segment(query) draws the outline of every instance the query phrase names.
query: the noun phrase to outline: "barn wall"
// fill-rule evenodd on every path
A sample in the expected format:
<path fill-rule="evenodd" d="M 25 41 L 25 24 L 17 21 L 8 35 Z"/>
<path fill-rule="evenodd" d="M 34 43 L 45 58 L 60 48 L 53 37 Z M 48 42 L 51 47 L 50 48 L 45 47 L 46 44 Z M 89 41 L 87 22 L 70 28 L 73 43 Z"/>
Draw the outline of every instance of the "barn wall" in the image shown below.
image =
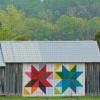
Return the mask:
<path fill-rule="evenodd" d="M 96 97 L 100 96 L 100 91 L 99 93 L 100 89 L 100 64 L 94 63 L 86 63 L 85 66 L 85 96 Z"/>
<path fill-rule="evenodd" d="M 4 68 L 0 68 L 0 74 L 2 73 L 1 77 L 2 77 L 1 81 L 2 87 L 2 92 L 0 89 L 0 94 L 6 94 L 7 96 L 11 95 L 18 96 L 22 96 L 23 92 L 22 88 L 23 82 L 22 84 L 23 77 L 22 79 L 23 68 L 23 64 L 5 64 L 8 65 Z M 85 66 L 85 96 L 97 97 L 98 95 L 100 98 L 100 64 L 92 63 L 86 63 Z"/>
<path fill-rule="evenodd" d="M 6 64 L 5 70 L 4 81 L 4 94 L 8 96 L 12 95 L 13 96 L 22 96 L 22 65 L 24 64 Z"/>

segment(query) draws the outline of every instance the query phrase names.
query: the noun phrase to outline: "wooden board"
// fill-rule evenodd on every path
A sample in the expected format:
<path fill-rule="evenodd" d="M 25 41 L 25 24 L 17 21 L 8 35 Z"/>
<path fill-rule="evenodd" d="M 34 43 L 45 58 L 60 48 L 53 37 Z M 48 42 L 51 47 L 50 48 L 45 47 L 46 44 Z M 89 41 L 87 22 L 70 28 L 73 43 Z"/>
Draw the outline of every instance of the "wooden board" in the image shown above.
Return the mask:
<path fill-rule="evenodd" d="M 100 96 L 100 92 L 99 94 L 100 88 L 100 81 L 99 83 L 100 76 L 99 78 L 100 74 L 99 76 L 100 70 L 100 64 L 94 63 L 86 63 L 85 66 L 85 93 L 86 95 L 84 96 L 96 97 Z"/>

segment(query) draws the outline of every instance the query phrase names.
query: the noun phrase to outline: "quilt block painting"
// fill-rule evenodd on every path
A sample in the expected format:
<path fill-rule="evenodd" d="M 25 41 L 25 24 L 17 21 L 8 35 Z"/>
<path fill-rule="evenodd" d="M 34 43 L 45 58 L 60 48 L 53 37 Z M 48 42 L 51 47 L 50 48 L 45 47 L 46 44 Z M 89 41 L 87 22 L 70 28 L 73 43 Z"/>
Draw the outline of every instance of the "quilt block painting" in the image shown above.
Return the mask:
<path fill-rule="evenodd" d="M 21 95 L 26 96 L 85 96 L 85 64 L 23 64 L 23 94 Z"/>

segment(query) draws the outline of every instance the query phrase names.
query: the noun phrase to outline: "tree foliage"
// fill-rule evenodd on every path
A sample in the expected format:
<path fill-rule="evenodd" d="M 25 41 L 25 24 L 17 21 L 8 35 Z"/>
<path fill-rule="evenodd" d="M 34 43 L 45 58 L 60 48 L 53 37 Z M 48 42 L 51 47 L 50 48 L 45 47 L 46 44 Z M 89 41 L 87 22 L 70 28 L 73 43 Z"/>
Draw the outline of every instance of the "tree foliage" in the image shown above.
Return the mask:
<path fill-rule="evenodd" d="M 38 17 L 38 13 L 43 11 L 44 8 L 45 11 L 50 10 L 57 18 L 60 16 L 56 16 L 55 12 L 58 11 L 59 11 L 59 13 L 61 16 L 65 14 L 68 16 L 72 16 L 84 18 L 90 19 L 94 17 L 98 17 L 96 16 L 100 17 L 100 1 L 98 0 L 83 0 L 85 1 L 79 0 L 43 0 L 43 2 L 40 1 L 42 0 L 0 0 L 0 7 L 1 7 L 0 9 L 6 11 L 7 6 L 11 4 L 12 5 L 18 10 L 23 10 L 21 11 L 26 13 L 25 17 L 29 17 L 30 16 L 32 17 L 34 14 L 34 17 Z"/>
<path fill-rule="evenodd" d="M 1 17 L 0 15 L 0 22 L 2 23 L 2 27 L 4 28 L 8 27 L 9 31 L 10 34 L 12 39 L 16 37 L 16 35 L 21 35 L 25 29 L 25 15 L 24 17 L 25 13 L 22 12 L 17 10 L 16 9 L 14 6 L 10 5 L 7 7 L 7 14 L 6 12 L 1 10 L 0 13 Z"/>
<path fill-rule="evenodd" d="M 23 35 L 19 36 L 14 39 L 16 41 L 28 41 L 29 40 L 28 35 L 24 34 L 26 35 Z"/>
<path fill-rule="evenodd" d="M 8 2 L 2 2 L 0 3 L 4 3 L 9 6 L 7 6 L 6 11 L 2 10 L 0 10 L 0 21 L 2 24 L 0 27 L 1 28 L 0 35 L 0 39 L 3 40 L 63 40 L 61 41 L 70 40 L 92 40 L 94 36 L 95 32 L 99 31 L 100 26 L 100 22 L 99 11 L 98 9 L 98 17 L 93 17 L 91 13 L 90 15 L 92 16 L 88 17 L 86 16 L 90 13 L 85 12 L 90 10 L 95 12 L 98 8 L 99 9 L 99 5 L 98 1 L 94 2 L 93 0 L 87 0 L 86 6 L 85 4 L 86 0 L 81 2 L 80 1 L 80 0 L 75 1 L 65 0 L 45 0 L 42 2 L 41 2 L 38 0 L 33 0 L 31 3 L 32 3 L 31 5 L 30 3 L 30 0 L 25 0 L 24 4 L 23 1 L 21 0 L 17 3 L 16 0 L 14 0 L 12 3 L 11 0 L 6 1 Z M 32 7 L 32 10 L 29 10 L 32 5 L 34 2 L 34 10 Z M 88 8 L 88 5 L 91 5 L 92 8 Z M 22 6 L 25 5 L 27 4 L 28 5 L 30 4 L 30 5 L 30 7 L 29 6 Z M 28 34 L 29 35 L 28 37 L 24 34 Z M 83 10 L 82 8 L 84 5 L 85 7 Z M 19 8 L 16 7 L 19 6 L 20 6 L 21 7 Z M 76 5 L 80 5 L 81 7 L 80 7 Z M 97 14 L 97 12 L 96 11 L 95 15 Z M 11 3 L 10 4 L 10 5 L 7 4 Z M 24 10 L 25 12 L 25 13 L 23 12 Z M 91 3 L 89 4 L 90 1 Z M 26 16 L 25 14 L 26 12 Z"/>
<path fill-rule="evenodd" d="M 1 28 L 0 37 L 0 41 L 9 40 L 11 40 L 11 35 L 9 35 L 9 29 L 7 28 Z"/>
<path fill-rule="evenodd" d="M 94 38 L 94 40 L 96 40 L 98 44 L 98 45 L 100 49 L 100 30 L 96 32 Z"/>

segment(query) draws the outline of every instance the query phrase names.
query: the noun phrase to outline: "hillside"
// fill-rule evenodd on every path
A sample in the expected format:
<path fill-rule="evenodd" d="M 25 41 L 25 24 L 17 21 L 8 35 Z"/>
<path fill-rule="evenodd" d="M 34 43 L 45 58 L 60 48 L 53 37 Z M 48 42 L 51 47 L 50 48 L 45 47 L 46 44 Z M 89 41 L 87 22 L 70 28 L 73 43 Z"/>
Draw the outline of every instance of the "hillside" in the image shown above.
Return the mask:
<path fill-rule="evenodd" d="M 6 30 L 11 37 L 11 39 L 13 39 L 17 36 L 25 34 L 28 34 L 30 40 L 92 40 L 96 31 L 98 31 L 100 27 L 100 1 L 98 0 L 74 0 L 43 0 L 43 2 L 40 0 L 0 0 L 0 22 L 2 23 L 2 27 L 4 28 L 8 28 L 9 32 Z M 13 33 L 13 37 L 12 35 Z"/>

